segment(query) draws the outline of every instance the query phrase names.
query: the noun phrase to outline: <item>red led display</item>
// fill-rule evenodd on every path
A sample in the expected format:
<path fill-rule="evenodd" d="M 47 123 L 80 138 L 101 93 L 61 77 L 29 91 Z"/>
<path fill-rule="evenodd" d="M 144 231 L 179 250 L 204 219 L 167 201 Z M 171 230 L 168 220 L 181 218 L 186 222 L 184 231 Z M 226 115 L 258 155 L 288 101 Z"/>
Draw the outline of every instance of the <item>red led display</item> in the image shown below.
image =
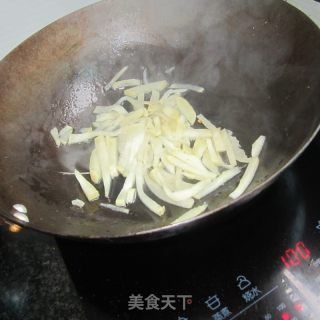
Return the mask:
<path fill-rule="evenodd" d="M 301 264 L 302 260 L 308 261 L 311 256 L 311 251 L 307 248 L 303 242 L 298 242 L 295 247 L 295 249 L 290 248 L 286 250 L 284 255 L 280 257 L 281 260 L 287 269 L 288 268 L 298 266 Z"/>
<path fill-rule="evenodd" d="M 282 312 L 281 319 L 284 320 L 290 320 L 291 319 L 291 315 L 289 313 L 285 312 L 283 314 Z"/>

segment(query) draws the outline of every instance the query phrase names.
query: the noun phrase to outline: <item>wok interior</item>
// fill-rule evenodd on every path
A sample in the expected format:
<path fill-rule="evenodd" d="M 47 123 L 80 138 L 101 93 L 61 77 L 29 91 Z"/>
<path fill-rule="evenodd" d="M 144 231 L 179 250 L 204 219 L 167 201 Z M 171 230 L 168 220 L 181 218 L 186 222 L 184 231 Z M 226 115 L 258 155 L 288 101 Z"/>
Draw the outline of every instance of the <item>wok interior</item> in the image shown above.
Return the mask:
<path fill-rule="evenodd" d="M 72 208 L 70 200 L 84 197 L 74 177 L 60 175 L 59 171 L 72 171 L 75 166 L 83 170 L 87 169 L 90 146 L 84 145 L 56 149 L 49 135 L 50 129 L 68 124 L 78 129 L 89 125 L 92 120 L 92 110 L 95 105 L 110 105 L 116 101 L 116 94 L 102 95 L 101 86 L 125 65 L 130 65 L 126 77 L 142 77 L 142 66 L 148 69 L 149 79 L 197 84 L 207 88 L 203 95 L 187 94 L 198 112 L 202 113 L 219 126 L 232 129 L 249 155 L 252 142 L 261 134 L 267 135 L 267 143 L 261 156 L 261 165 L 254 181 L 247 192 L 248 198 L 260 191 L 259 187 L 290 161 L 316 131 L 320 116 L 318 104 L 320 92 L 320 78 L 318 74 L 320 62 L 320 44 L 318 30 L 309 20 L 295 9 L 279 1 L 195 1 L 169 0 L 159 2 L 154 0 L 130 1 L 119 0 L 101 2 L 56 22 L 27 41 L 0 64 L 0 77 L 1 161 L 0 206 L 4 216 L 12 220 L 11 208 L 14 203 L 23 203 L 27 207 L 31 227 L 56 234 L 95 238 L 124 237 L 163 226 L 186 210 L 169 205 L 165 218 L 157 218 L 138 203 L 132 207 L 132 214 L 128 216 L 100 209 L 97 203 L 86 204 L 83 211 Z M 237 178 L 207 199 L 210 213 L 231 203 L 227 196 L 237 183 Z M 175 70 L 170 76 L 164 71 L 174 66 Z M 119 182 L 114 191 L 119 190 Z"/>

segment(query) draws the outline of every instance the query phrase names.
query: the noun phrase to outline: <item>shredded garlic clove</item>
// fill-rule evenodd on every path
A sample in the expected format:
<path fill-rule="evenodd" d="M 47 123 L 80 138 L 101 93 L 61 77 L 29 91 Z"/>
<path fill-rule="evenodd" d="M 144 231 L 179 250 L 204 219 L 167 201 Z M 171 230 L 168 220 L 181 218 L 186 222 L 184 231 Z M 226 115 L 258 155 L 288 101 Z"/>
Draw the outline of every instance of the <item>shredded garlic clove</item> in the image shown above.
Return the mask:
<path fill-rule="evenodd" d="M 196 217 L 203 213 L 208 207 L 207 203 L 203 203 L 205 204 L 195 207 L 188 211 L 178 218 L 170 223 L 171 224 L 175 224 L 184 222 Z"/>
<path fill-rule="evenodd" d="M 127 70 L 128 68 L 128 66 L 126 66 L 118 72 L 110 81 L 104 88 L 106 92 L 107 91 L 110 90 L 110 89 L 114 83 L 118 81 L 123 75 Z"/>
<path fill-rule="evenodd" d="M 251 156 L 254 157 L 259 157 L 260 154 L 262 150 L 266 140 L 266 138 L 265 136 L 261 136 L 253 143 L 252 147 Z"/>
<path fill-rule="evenodd" d="M 61 143 L 58 130 L 55 126 L 55 128 L 53 128 L 50 132 L 51 135 L 54 140 L 55 143 L 57 147 L 60 147 Z"/>
<path fill-rule="evenodd" d="M 249 162 L 244 174 L 241 179 L 236 189 L 229 195 L 232 199 L 236 199 L 240 197 L 246 190 L 251 183 L 255 175 L 258 168 L 259 162 L 259 158 L 257 157 L 252 157 L 249 161 Z"/>
<path fill-rule="evenodd" d="M 75 200 L 71 200 L 73 201 L 71 202 L 73 206 L 80 207 L 78 208 L 83 208 L 85 204 L 86 203 L 79 199 L 73 199 Z"/>
<path fill-rule="evenodd" d="M 99 193 L 97 189 L 87 180 L 84 178 L 78 170 L 75 170 L 75 176 L 77 179 L 83 191 L 87 198 L 90 202 L 99 199 Z"/>

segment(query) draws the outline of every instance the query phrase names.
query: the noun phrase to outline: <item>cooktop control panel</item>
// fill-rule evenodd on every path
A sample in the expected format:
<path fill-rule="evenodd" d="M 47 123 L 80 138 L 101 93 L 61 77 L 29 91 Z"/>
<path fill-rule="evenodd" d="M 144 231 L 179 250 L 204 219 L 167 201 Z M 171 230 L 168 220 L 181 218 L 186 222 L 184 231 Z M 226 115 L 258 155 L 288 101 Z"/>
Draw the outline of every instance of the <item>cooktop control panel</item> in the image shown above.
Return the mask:
<path fill-rule="evenodd" d="M 313 219 L 312 224 L 313 228 L 310 228 L 310 233 L 306 240 L 302 239 L 278 250 L 279 254 L 278 261 L 273 264 L 274 268 L 269 276 L 263 269 L 263 264 L 268 265 L 267 261 L 261 264 L 261 270 L 256 272 L 238 273 L 228 277 L 228 284 L 222 289 L 212 290 L 212 294 L 199 300 L 199 302 L 204 304 L 210 314 L 203 312 L 200 317 L 195 315 L 194 317 L 185 315 L 178 317 L 178 320 L 205 319 L 221 320 L 226 319 L 232 320 L 237 319 L 288 320 L 320 320 L 320 214 L 319 220 Z M 261 259 L 264 258 L 262 251 Z"/>
<path fill-rule="evenodd" d="M 238 319 L 289 320 L 320 320 L 320 208 L 315 206 L 307 205 L 301 199 L 295 202 L 296 208 L 287 208 L 287 212 L 295 213 L 296 215 L 277 217 L 275 213 L 270 212 L 270 217 L 274 216 L 273 227 L 271 224 L 262 226 L 257 226 L 263 236 L 265 232 L 262 228 L 270 229 L 269 238 L 279 239 L 279 241 L 270 241 L 272 248 L 268 247 L 256 234 L 251 234 L 255 245 L 244 245 L 243 258 L 250 260 L 250 249 L 259 257 L 252 264 L 244 262 L 238 264 L 238 268 L 232 268 L 232 272 L 227 277 L 223 276 L 226 285 L 221 286 L 221 281 L 216 291 L 212 290 L 213 294 L 201 300 L 212 313 L 206 316 L 204 312 L 200 317 L 180 317 L 179 320 L 192 319 L 207 319 L 220 320 L 227 319 L 231 320 Z M 290 172 L 282 178 L 288 189 L 298 183 Z M 312 194 L 305 196 L 310 199 Z M 286 227 L 286 222 L 292 225 Z M 250 241 L 250 235 L 245 242 Z M 286 189 L 283 185 L 280 189 Z M 317 199 L 313 198 L 315 204 Z M 305 195 L 309 191 L 305 190 Z"/>
<path fill-rule="evenodd" d="M 242 297 L 237 301 L 244 300 L 239 304 L 240 308 L 235 306 L 236 312 L 232 313 L 230 311 L 229 317 L 225 316 L 225 309 L 216 308 L 218 304 L 210 304 L 215 300 L 212 298 L 206 301 L 209 307 L 218 311 L 210 317 L 215 320 L 220 319 L 244 319 L 283 320 L 300 320 L 305 319 L 312 320 L 316 320 L 320 319 L 320 259 L 319 248 L 315 244 L 302 241 L 297 241 L 295 245 L 282 251 L 279 257 L 281 270 L 268 285 L 260 288 L 256 283 L 252 283 L 251 279 L 245 275 L 239 275 L 235 280 L 237 284 L 239 296 Z M 320 245 L 320 221 L 315 221 L 314 226 L 314 235 Z"/>

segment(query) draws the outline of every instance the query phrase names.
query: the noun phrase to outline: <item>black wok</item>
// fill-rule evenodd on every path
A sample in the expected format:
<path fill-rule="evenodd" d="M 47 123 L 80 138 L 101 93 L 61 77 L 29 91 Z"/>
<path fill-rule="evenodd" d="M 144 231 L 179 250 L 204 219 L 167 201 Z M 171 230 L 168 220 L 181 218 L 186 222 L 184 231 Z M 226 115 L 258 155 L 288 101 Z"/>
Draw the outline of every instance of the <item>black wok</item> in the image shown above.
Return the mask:
<path fill-rule="evenodd" d="M 318 28 L 301 12 L 281 0 L 184 0 L 108 0 L 89 7 L 63 18 L 36 34 L 16 49 L 0 63 L 0 174 L 0 211 L 5 220 L 57 235 L 85 238 L 112 239 L 170 235 L 201 220 L 247 201 L 267 186 L 302 153 L 318 131 L 320 119 L 320 36 Z M 267 135 L 267 143 L 261 156 L 261 165 L 254 181 L 244 195 L 236 202 L 226 197 L 237 183 L 236 179 L 208 199 L 210 209 L 199 218 L 178 226 L 167 226 L 169 222 L 184 211 L 170 206 L 164 218 L 157 218 L 137 202 L 131 215 L 126 216 L 99 208 L 97 203 L 87 204 L 83 211 L 72 208 L 70 200 L 84 196 L 73 177 L 63 176 L 57 172 L 71 170 L 76 166 L 84 169 L 88 159 L 82 145 L 68 149 L 57 149 L 48 134 L 51 128 L 68 124 L 80 129 L 90 123 L 93 106 L 112 104 L 112 96 L 102 94 L 100 87 L 125 65 L 130 65 L 128 77 L 141 75 L 141 66 L 147 67 L 152 79 L 164 79 L 200 85 L 206 87 L 206 93 L 200 96 L 189 96 L 197 110 L 219 125 L 233 130 L 247 151 L 256 137 L 262 134 Z M 20 222 L 12 216 L 12 204 L 23 203 L 28 209 L 29 223 Z M 173 66 L 175 70 L 171 78 L 163 71 Z"/>

